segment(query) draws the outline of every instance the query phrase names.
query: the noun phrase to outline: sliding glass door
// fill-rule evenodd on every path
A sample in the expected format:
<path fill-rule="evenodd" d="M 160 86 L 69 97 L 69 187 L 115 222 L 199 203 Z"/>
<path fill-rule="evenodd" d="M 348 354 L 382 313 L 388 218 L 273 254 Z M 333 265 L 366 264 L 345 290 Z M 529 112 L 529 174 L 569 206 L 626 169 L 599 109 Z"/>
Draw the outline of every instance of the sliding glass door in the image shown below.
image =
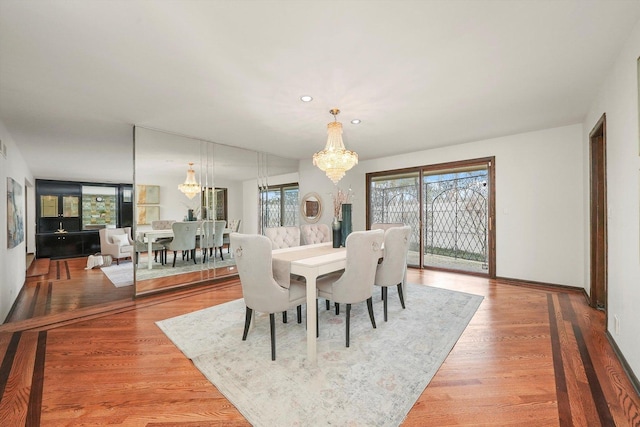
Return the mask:
<path fill-rule="evenodd" d="M 494 158 L 484 158 L 401 170 L 367 174 L 367 228 L 376 223 L 402 223 L 411 226 L 412 230 L 408 261 L 409 266 L 457 271 L 494 277 L 495 268 L 494 231 L 492 225 L 495 202 L 493 196 Z"/>

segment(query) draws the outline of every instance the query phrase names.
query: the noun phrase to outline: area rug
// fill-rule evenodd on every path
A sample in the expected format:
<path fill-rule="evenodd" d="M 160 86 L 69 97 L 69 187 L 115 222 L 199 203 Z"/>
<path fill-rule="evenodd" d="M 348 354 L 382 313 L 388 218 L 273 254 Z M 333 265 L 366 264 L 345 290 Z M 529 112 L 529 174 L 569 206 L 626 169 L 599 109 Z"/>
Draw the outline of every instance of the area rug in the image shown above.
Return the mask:
<path fill-rule="evenodd" d="M 384 322 L 379 290 L 374 296 L 374 309 L 378 329 L 372 329 L 365 303 L 353 305 L 351 316 L 350 348 L 345 347 L 345 323 L 344 308 L 337 317 L 334 310 L 324 310 L 324 303 L 319 304 L 320 336 L 317 341 L 318 365 L 312 368 L 306 360 L 306 335 L 304 323 L 295 323 L 295 310 L 289 311 L 289 323 L 283 324 L 279 315 L 276 324 L 276 361 L 271 361 L 270 349 L 269 318 L 267 314 L 257 314 L 246 341 L 242 341 L 245 307 L 242 299 L 158 322 L 158 326 L 172 341 L 242 414 L 254 426 L 399 426 L 439 368 L 475 313 L 484 297 L 420 285 L 409 284 L 407 288 L 406 309 L 402 311 L 395 288 L 389 290 L 389 322 Z"/>
<path fill-rule="evenodd" d="M 119 265 L 114 262 L 111 266 L 101 268 L 102 271 L 113 284 L 114 286 L 119 287 L 129 286 L 133 285 L 133 263 L 129 261 L 120 261 Z"/>

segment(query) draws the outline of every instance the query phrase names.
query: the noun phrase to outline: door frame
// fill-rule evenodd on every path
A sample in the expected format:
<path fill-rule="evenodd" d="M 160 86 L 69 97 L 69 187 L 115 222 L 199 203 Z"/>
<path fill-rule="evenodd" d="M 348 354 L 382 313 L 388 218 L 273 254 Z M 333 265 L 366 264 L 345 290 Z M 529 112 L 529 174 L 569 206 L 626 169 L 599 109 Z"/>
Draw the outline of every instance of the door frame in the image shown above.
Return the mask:
<path fill-rule="evenodd" d="M 604 309 L 606 314 L 607 300 L 607 281 L 608 277 L 607 268 L 608 261 L 607 230 L 607 203 L 606 162 L 606 112 L 600 118 L 589 135 L 590 200 L 590 284 L 589 303 L 591 307 Z"/>

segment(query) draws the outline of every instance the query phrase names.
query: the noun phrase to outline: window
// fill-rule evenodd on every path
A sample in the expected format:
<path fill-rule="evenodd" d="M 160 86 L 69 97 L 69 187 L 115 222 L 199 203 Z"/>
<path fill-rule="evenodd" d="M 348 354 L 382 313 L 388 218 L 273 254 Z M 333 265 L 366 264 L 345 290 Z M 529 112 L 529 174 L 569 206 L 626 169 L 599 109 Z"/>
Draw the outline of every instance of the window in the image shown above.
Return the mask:
<path fill-rule="evenodd" d="M 374 223 L 403 223 L 412 227 L 407 264 L 416 267 L 452 270 L 495 277 L 495 232 L 491 225 L 495 207 L 492 195 L 493 177 L 493 158 L 483 158 L 393 171 L 379 172 L 367 174 L 367 229 Z"/>
<path fill-rule="evenodd" d="M 265 189 L 260 189 L 261 223 L 261 230 L 267 227 L 290 226 L 298 226 L 298 213 L 299 189 L 297 182 L 291 184 L 287 184 L 275 186 L 270 186 Z"/>

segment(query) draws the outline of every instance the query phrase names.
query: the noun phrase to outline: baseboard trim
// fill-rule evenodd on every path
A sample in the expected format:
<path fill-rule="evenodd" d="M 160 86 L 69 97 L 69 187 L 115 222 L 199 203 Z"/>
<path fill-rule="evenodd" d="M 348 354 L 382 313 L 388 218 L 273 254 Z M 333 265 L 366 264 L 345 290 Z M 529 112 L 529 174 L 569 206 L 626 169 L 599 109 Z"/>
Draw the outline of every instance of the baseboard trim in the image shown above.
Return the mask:
<path fill-rule="evenodd" d="M 637 394 L 640 396 L 640 382 L 637 376 L 636 376 L 620 350 L 615 340 L 608 330 L 605 330 L 605 334 L 614 351 L 624 370 L 626 374 L 633 386 Z"/>
<path fill-rule="evenodd" d="M 586 295 L 585 289 L 581 287 L 566 285 L 543 282 L 526 280 L 506 277 L 499 276 L 494 279 L 501 283 L 506 284 L 518 286 L 522 286 L 533 287 L 541 289 L 547 288 L 555 290 L 561 289 L 563 290 L 575 292 L 580 292 Z"/>
<path fill-rule="evenodd" d="M 7 321 L 11 318 L 14 313 L 16 309 L 18 300 L 20 299 L 25 291 L 26 287 L 26 276 L 25 279 L 21 288 L 13 302 L 11 308 L 3 321 L 3 324 L 7 323 Z"/>

